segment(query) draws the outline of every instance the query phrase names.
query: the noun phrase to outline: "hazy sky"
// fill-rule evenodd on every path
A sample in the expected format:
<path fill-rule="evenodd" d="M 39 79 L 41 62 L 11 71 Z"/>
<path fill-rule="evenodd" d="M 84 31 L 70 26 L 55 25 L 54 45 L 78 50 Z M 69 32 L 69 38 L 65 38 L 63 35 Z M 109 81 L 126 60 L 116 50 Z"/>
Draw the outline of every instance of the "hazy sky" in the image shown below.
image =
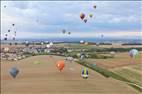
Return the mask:
<path fill-rule="evenodd" d="M 142 11 L 142 6 L 142 2 L 140 1 L 39 1 L 2 1 L 1 6 L 1 23 L 2 38 L 8 29 L 12 29 L 11 24 L 15 23 L 15 28 L 12 28 L 18 30 L 17 31 L 17 38 L 43 38 L 54 37 L 58 38 L 65 37 L 92 37 L 96 38 L 101 36 L 101 34 L 102 34 L 107 37 L 124 38 L 137 38 L 141 36 L 142 28 Z M 85 23 L 79 17 L 82 12 L 86 14 L 88 21 L 89 22 Z M 67 32 L 71 32 L 72 34 L 71 35 L 63 34 L 61 30 L 66 29 Z M 92 13 L 94 18 L 90 18 L 89 19 L 88 14 Z M 95 10 L 93 7 L 95 3 L 97 7 Z"/>

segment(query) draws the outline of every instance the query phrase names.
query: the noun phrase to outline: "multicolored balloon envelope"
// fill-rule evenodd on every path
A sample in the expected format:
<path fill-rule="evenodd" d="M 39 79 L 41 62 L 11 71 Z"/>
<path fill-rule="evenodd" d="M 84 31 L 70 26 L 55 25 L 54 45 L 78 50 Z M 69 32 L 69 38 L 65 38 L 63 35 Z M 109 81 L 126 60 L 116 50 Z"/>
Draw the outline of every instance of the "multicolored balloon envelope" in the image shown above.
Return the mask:
<path fill-rule="evenodd" d="M 17 74 L 18 76 L 19 70 L 19 69 L 15 67 L 12 67 L 9 72 L 12 77 L 15 78 L 16 78 Z"/>
<path fill-rule="evenodd" d="M 138 50 L 134 49 L 132 49 L 129 51 L 129 55 L 133 58 L 134 58 L 139 54 Z"/>
<path fill-rule="evenodd" d="M 81 12 L 80 17 L 82 20 L 85 18 L 85 14 L 83 13 L 82 14 Z"/>
<path fill-rule="evenodd" d="M 93 14 L 89 14 L 89 17 L 92 18 L 93 16 Z"/>
<path fill-rule="evenodd" d="M 83 68 L 81 74 L 81 76 L 85 79 L 89 78 L 88 77 L 88 73 L 89 75 L 88 70 L 87 68 Z"/>
<path fill-rule="evenodd" d="M 64 69 L 65 65 L 64 60 L 61 60 L 57 62 L 56 67 L 61 71 Z"/>

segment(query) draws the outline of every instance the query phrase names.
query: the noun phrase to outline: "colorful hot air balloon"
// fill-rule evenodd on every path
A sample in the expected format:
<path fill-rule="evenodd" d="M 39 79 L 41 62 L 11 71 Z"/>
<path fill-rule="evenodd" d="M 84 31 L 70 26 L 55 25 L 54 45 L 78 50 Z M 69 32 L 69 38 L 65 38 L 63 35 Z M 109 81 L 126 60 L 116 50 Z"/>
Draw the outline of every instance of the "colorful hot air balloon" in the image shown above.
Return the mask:
<path fill-rule="evenodd" d="M 19 69 L 15 67 L 12 67 L 9 72 L 12 77 L 15 78 L 16 78 L 17 74 L 18 76 L 19 70 Z"/>
<path fill-rule="evenodd" d="M 56 67 L 61 71 L 64 69 L 65 65 L 64 60 L 61 60 L 57 62 Z"/>
<path fill-rule="evenodd" d="M 89 17 L 92 18 L 93 16 L 93 14 L 89 14 Z"/>
<path fill-rule="evenodd" d="M 81 74 L 81 76 L 85 79 L 87 79 L 89 74 L 88 71 L 88 69 L 87 68 L 83 68 Z"/>
<path fill-rule="evenodd" d="M 85 14 L 83 13 L 82 14 L 81 12 L 80 17 L 82 20 L 85 18 Z"/>
<path fill-rule="evenodd" d="M 137 49 L 132 49 L 129 51 L 129 55 L 133 58 L 135 58 L 139 53 Z"/>

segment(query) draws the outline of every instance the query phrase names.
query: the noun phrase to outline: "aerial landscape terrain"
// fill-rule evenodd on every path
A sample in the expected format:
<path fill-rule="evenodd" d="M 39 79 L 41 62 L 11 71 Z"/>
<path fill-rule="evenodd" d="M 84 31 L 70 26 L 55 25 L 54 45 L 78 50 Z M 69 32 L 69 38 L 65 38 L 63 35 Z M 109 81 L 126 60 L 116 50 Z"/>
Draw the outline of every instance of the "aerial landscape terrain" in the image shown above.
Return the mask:
<path fill-rule="evenodd" d="M 9 1 L 2 1 L 1 6 L 1 24 L 1 48 L 0 46 L 1 58 L 0 64 L 1 68 L 0 70 L 1 80 L 1 94 L 142 94 L 142 43 L 141 34 L 142 30 L 141 23 L 141 15 L 140 11 L 142 2 L 140 1 L 70 1 Z M 115 11 L 119 8 L 122 11 Z"/>

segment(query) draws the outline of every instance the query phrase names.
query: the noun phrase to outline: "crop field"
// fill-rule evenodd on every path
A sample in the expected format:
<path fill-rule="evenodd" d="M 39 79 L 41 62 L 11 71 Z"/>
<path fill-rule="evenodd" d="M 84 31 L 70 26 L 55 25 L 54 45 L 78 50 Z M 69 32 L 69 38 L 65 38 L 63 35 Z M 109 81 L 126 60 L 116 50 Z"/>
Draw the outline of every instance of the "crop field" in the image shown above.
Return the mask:
<path fill-rule="evenodd" d="M 39 56 L 35 56 L 31 57 L 18 61 L 8 62 L 10 61 L 2 61 L 1 64 L 1 90 L 2 94 L 50 94 L 121 94 L 138 94 L 138 91 L 128 85 L 127 84 L 120 81 L 109 78 L 106 78 L 100 74 L 94 71 L 89 69 L 89 77 L 88 79 L 84 79 L 80 76 L 81 74 L 81 70 L 83 66 L 80 65 L 74 62 L 73 65 L 69 66 L 69 62 L 66 62 L 65 69 L 61 72 L 58 71 L 56 67 L 56 62 L 59 60 L 64 60 L 64 58 L 63 57 L 53 56 L 41 55 Z M 14 66 L 16 66 L 19 68 L 20 72 L 16 78 L 14 79 L 10 76 L 9 71 L 9 69 Z M 38 64 L 34 64 L 33 62 L 35 61 L 39 61 L 42 63 Z M 72 69 L 71 71 L 69 67 L 73 67 L 73 71 Z"/>
<path fill-rule="evenodd" d="M 117 74 L 133 82 L 134 82 L 142 87 L 142 80 L 141 82 L 142 78 L 142 66 L 141 68 L 142 63 L 140 64 L 139 64 L 132 66 L 127 66 L 120 68 L 113 69 L 112 71 Z"/>
<path fill-rule="evenodd" d="M 138 56 L 135 58 L 131 58 L 128 53 L 129 52 L 122 52 L 124 53 L 120 52 L 122 53 L 116 53 L 114 56 L 114 58 L 102 59 L 86 59 L 87 61 L 93 64 L 94 63 L 101 67 L 109 69 L 116 68 L 124 66 L 134 65 L 134 67 L 135 68 L 139 68 L 140 70 L 140 67 L 135 66 L 135 65 L 140 64 L 142 63 L 142 55 L 140 52 L 139 56 Z"/>

